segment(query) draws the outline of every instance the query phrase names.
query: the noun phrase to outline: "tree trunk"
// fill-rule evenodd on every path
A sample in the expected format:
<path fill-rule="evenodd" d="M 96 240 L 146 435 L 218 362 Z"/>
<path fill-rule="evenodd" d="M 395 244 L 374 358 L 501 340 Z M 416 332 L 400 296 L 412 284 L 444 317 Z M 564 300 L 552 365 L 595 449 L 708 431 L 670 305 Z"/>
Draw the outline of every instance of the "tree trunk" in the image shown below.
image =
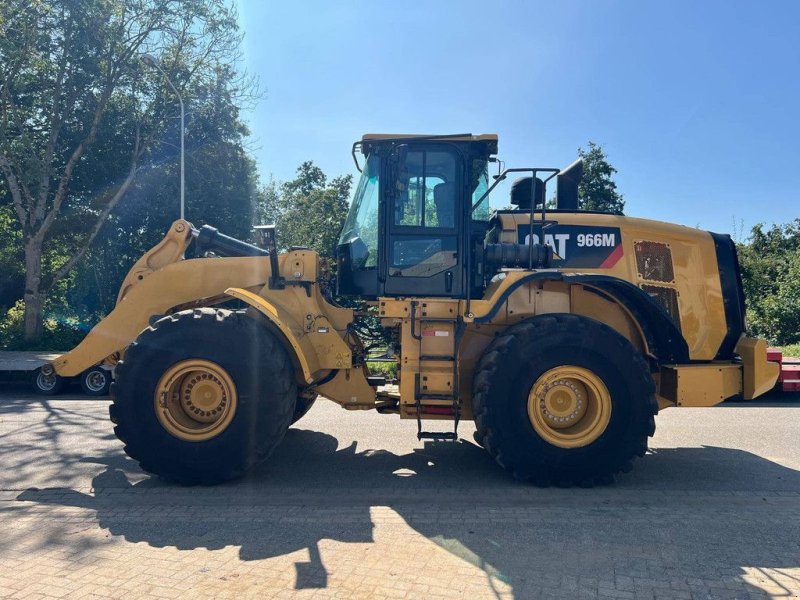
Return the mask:
<path fill-rule="evenodd" d="M 41 288 L 42 270 L 42 241 L 34 237 L 25 243 L 25 282 L 24 301 L 25 305 L 24 318 L 24 336 L 26 342 L 31 342 L 41 337 L 43 330 L 43 312 L 46 295 Z"/>

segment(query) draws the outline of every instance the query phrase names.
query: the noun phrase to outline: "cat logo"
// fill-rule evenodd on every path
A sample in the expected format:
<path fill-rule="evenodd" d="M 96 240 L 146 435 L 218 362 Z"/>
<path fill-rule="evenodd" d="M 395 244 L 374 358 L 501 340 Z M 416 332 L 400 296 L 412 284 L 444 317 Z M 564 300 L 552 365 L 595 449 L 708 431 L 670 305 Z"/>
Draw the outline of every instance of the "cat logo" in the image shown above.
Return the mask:
<path fill-rule="evenodd" d="M 620 229 L 613 227 L 600 227 L 556 224 L 545 229 L 543 235 L 541 225 L 535 226 L 532 238 L 534 244 L 544 243 L 554 249 L 554 267 L 610 268 L 615 265 L 623 255 L 623 249 Z M 531 241 L 530 226 L 526 224 L 518 225 L 518 243 L 527 244 Z"/>

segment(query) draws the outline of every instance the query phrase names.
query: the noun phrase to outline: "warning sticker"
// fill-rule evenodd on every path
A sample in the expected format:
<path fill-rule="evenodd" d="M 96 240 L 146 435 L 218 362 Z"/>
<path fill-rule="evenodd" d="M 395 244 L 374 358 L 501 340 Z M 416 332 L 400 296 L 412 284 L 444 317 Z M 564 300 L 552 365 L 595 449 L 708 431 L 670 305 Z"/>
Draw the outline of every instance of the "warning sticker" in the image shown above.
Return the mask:
<path fill-rule="evenodd" d="M 448 337 L 451 333 L 447 330 L 429 329 L 423 329 L 422 335 L 426 337 Z"/>

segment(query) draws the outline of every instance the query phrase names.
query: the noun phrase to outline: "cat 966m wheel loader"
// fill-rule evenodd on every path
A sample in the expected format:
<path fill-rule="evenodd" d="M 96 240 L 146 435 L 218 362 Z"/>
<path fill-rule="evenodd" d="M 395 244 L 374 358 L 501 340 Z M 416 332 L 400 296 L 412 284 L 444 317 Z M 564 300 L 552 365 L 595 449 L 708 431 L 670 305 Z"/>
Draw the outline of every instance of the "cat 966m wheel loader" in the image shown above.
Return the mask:
<path fill-rule="evenodd" d="M 135 264 L 122 285 L 115 309 L 74 349 L 51 364 L 55 374 L 72 376 L 99 362 L 117 366 L 110 416 L 127 452 L 151 473 L 184 483 L 212 483 L 234 478 L 265 457 L 318 395 L 351 409 L 369 409 L 417 420 L 420 439 L 454 439 L 459 420 L 475 420 L 477 441 L 515 477 L 539 484 L 580 485 L 607 482 L 645 452 L 657 411 L 669 407 L 710 406 L 737 395 L 751 400 L 774 386 L 779 366 L 767 361 L 765 341 L 744 336 L 744 302 L 735 248 L 729 236 L 654 221 L 577 211 L 577 187 L 583 167 L 505 169 L 490 186 L 489 165 L 496 162 L 497 136 L 460 134 L 451 136 L 365 135 L 352 149 L 362 175 L 336 249 L 336 294 L 366 300 L 367 311 L 339 307 L 327 293 L 317 253 L 303 247 L 277 253 L 273 229 L 263 228 L 261 245 L 231 239 L 208 226 L 196 229 L 184 219 L 175 222 L 164 239 Z M 368 372 L 363 332 L 378 321 L 398 368 L 400 390 L 388 389 Z M 511 210 L 489 211 L 488 195 L 509 174 L 525 174 L 512 185 Z M 546 209 L 546 184 L 556 187 L 557 209 Z M 197 259 L 183 256 L 193 243 Z"/>

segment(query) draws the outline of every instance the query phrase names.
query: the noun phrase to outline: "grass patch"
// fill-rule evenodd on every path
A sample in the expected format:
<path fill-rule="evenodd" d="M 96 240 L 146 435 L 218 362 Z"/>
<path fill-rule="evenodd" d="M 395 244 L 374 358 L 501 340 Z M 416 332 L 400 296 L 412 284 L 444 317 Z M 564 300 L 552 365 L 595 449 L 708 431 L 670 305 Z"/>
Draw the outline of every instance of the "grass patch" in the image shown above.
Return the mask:
<path fill-rule="evenodd" d="M 800 344 L 793 344 L 787 345 L 782 347 L 783 356 L 788 357 L 800 357 Z"/>

